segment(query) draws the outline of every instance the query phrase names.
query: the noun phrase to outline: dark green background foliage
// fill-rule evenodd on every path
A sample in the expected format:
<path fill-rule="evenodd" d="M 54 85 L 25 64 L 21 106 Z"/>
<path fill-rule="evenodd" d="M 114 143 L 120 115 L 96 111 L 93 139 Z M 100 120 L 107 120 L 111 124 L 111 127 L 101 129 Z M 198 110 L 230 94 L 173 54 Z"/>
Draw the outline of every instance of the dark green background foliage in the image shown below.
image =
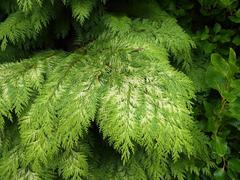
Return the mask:
<path fill-rule="evenodd" d="M 208 134 L 211 139 L 212 155 L 218 167 L 213 174 L 216 179 L 239 179 L 240 169 L 240 101 L 239 97 L 240 89 L 240 73 L 240 62 L 238 57 L 240 50 L 240 3 L 236 0 L 211 0 L 185 1 L 165 1 L 162 3 L 167 11 L 177 18 L 183 27 L 191 33 L 198 47 L 194 51 L 194 60 L 193 67 L 189 75 L 194 82 L 198 91 L 194 110 L 196 119 L 198 119 L 202 125 L 202 129 Z"/>
<path fill-rule="evenodd" d="M 6 0 L 0 2 L 0 138 L 0 179 L 116 179 L 150 180 L 155 179 L 240 179 L 240 28 L 240 2 L 236 0 L 58 0 Z"/>

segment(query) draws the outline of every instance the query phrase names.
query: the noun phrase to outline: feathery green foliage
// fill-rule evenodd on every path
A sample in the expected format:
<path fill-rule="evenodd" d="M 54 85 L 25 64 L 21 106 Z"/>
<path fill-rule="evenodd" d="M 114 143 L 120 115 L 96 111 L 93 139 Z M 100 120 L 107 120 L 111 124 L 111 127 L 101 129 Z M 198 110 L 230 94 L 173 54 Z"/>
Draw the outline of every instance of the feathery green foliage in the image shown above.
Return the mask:
<path fill-rule="evenodd" d="M 70 13 L 73 18 L 65 25 L 70 27 L 65 36 L 71 39 L 70 31 L 74 31 L 80 40 L 70 52 L 54 50 L 44 50 L 19 61 L 0 64 L 0 128 L 2 132 L 0 136 L 0 179 L 20 179 L 24 177 L 36 179 L 86 179 L 146 179 L 184 179 L 193 175 L 202 173 L 210 175 L 210 169 L 213 165 L 208 155 L 208 139 L 200 131 L 192 116 L 191 100 L 195 98 L 193 84 L 187 76 L 170 65 L 170 58 L 174 59 L 184 70 L 188 70 L 191 64 L 191 48 L 195 46 L 192 40 L 177 23 L 175 19 L 160 9 L 155 1 L 144 2 L 140 1 L 136 8 L 143 13 L 133 11 L 136 1 L 126 9 L 119 6 L 114 12 L 107 9 L 115 9 L 112 4 L 106 4 L 106 9 L 102 8 L 106 2 L 99 3 L 88 0 L 74 0 L 61 2 L 33 0 L 17 0 L 17 11 L 12 13 L 0 24 L 0 39 L 2 43 L 2 51 L 7 50 L 8 45 L 20 48 L 25 52 L 25 43 L 33 40 L 37 42 L 45 34 L 52 33 L 51 25 L 52 21 L 60 20 L 58 10 Z M 28 51 L 35 51 L 33 42 L 29 44 Z M 59 41 L 59 36 L 55 33 L 54 37 L 46 36 Z"/>
<path fill-rule="evenodd" d="M 96 1 L 94 0 L 71 0 L 70 3 L 71 3 L 71 7 L 73 15 L 74 18 L 82 24 L 86 18 L 88 18 L 93 8 L 96 3 Z"/>

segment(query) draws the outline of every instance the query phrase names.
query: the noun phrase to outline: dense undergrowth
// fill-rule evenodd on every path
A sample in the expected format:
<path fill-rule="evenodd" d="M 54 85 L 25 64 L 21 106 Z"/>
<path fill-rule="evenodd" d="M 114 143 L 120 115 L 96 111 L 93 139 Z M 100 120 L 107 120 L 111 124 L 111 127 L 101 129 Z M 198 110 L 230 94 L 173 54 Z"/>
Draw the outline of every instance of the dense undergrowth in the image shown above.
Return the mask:
<path fill-rule="evenodd" d="M 134 179 L 239 179 L 240 169 L 240 67 L 238 55 L 240 40 L 239 30 L 240 18 L 240 4 L 234 0 L 222 0 L 214 1 L 196 0 L 191 2 L 171 0 L 147 0 L 108 0 L 7 0 L 0 3 L 0 131 L 0 179 Z"/>
<path fill-rule="evenodd" d="M 239 28 L 240 18 L 240 8 L 239 1 L 231 0 L 222 0 L 212 1 L 199 0 L 186 3 L 186 1 L 164 1 L 161 3 L 168 12 L 177 18 L 180 24 L 190 33 L 198 47 L 194 50 L 193 61 L 193 65 L 189 75 L 193 81 L 197 90 L 197 96 L 194 107 L 194 117 L 201 123 L 202 129 L 211 139 L 211 149 L 212 157 L 215 161 L 217 167 L 213 172 L 214 178 L 219 179 L 239 179 L 240 169 L 240 148 L 239 144 L 240 138 L 240 125 L 239 121 L 240 110 L 239 105 L 240 81 L 239 70 L 240 64 L 238 56 L 239 56 L 240 44 Z"/>

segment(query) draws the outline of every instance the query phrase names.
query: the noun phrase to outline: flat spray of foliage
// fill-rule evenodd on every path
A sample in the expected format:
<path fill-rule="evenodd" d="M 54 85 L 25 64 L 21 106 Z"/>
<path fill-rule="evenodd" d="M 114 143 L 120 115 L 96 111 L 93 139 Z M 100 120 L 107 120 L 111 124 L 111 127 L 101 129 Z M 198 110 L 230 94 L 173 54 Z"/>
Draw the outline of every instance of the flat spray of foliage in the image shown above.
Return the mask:
<path fill-rule="evenodd" d="M 103 2 L 92 0 L 68 0 L 64 1 L 44 0 L 13 0 L 5 2 L 0 2 L 0 7 L 5 10 L 6 18 L 0 24 L 1 53 L 2 61 L 9 57 L 13 62 L 0 64 L 0 126 L 1 130 L 0 143 L 0 179 L 124 179 L 183 179 L 192 175 L 209 174 L 212 164 L 208 156 L 207 138 L 202 134 L 191 116 L 191 101 L 194 97 L 194 91 L 193 84 L 184 73 L 176 71 L 169 63 L 170 57 L 184 69 L 188 69 L 191 62 L 190 52 L 194 44 L 191 39 L 176 22 L 176 20 L 160 9 L 156 2 L 128 1 L 120 3 L 114 2 L 108 6 Z M 67 52 L 56 50 L 44 50 L 33 55 L 29 52 L 53 46 L 44 44 L 49 39 L 66 38 L 71 28 L 76 35 L 75 42 L 77 49 Z M 29 58 L 16 61 L 19 55 Z M 64 16 L 63 11 L 71 14 L 70 18 Z M 55 31 L 54 38 L 50 34 Z"/>

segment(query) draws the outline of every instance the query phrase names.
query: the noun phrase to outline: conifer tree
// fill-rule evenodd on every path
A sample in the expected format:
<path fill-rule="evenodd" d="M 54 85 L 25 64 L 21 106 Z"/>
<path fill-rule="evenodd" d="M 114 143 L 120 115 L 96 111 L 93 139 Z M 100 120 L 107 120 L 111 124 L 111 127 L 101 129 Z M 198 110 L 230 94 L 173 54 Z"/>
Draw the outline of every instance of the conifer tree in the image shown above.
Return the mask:
<path fill-rule="evenodd" d="M 0 179 L 173 179 L 185 179 L 191 175 L 203 173 L 210 174 L 210 169 L 213 165 L 208 156 L 208 140 L 199 129 L 197 124 L 192 117 L 191 100 L 195 98 L 193 84 L 183 72 L 177 70 L 170 64 L 170 60 L 183 70 L 188 70 L 191 63 L 191 49 L 195 45 L 191 39 L 177 23 L 175 19 L 162 10 L 156 1 L 130 1 L 64 0 L 60 1 L 52 0 L 10 0 L 0 3 L 0 11 L 3 18 L 0 24 L 1 58 L 0 73 Z"/>

